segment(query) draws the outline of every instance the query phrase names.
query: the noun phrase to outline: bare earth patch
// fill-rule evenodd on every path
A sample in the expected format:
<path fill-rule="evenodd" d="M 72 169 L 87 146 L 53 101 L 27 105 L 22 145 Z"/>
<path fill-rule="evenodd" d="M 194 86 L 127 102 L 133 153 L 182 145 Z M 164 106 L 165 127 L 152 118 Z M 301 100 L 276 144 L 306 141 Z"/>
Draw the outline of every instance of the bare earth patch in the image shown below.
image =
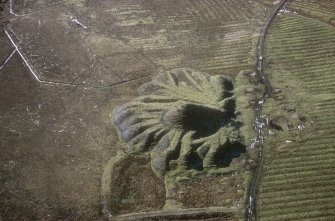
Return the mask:
<path fill-rule="evenodd" d="M 188 207 L 191 208 L 213 207 L 218 206 L 222 206 L 227 207 L 238 204 L 243 203 L 243 197 L 245 186 L 244 180 L 241 176 L 231 175 L 226 177 L 216 176 L 204 176 L 197 178 L 193 180 L 183 181 L 178 184 L 178 200 Z"/>

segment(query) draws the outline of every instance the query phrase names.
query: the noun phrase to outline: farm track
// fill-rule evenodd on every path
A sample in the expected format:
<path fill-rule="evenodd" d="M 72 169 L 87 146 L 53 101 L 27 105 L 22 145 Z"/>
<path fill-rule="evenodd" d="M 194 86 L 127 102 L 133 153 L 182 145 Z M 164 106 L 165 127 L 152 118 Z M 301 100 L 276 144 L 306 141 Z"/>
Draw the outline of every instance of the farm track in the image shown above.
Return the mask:
<path fill-rule="evenodd" d="M 264 141 L 263 126 L 259 123 L 262 121 L 261 116 L 262 107 L 267 97 L 273 93 L 273 89 L 270 83 L 264 74 L 264 51 L 265 39 L 267 32 L 274 20 L 278 13 L 286 4 L 287 0 L 282 0 L 269 16 L 266 21 L 259 36 L 256 53 L 257 59 L 256 72 L 265 88 L 263 96 L 259 99 L 257 101 L 254 108 L 255 114 L 254 127 L 257 132 L 257 136 L 255 142 L 257 142 L 259 146 L 257 163 L 254 175 L 248 192 L 247 216 L 247 220 L 250 221 L 254 220 L 254 218 L 257 218 L 256 203 L 259 185 L 262 174 L 264 156 L 263 158 L 264 145 Z"/>
<path fill-rule="evenodd" d="M 259 218 L 263 220 L 335 220 L 335 196 L 334 192 L 335 176 L 335 126 L 334 110 L 335 104 L 335 85 L 334 74 L 335 66 L 333 62 L 335 58 L 335 41 L 333 37 L 335 33 L 335 29 L 324 23 L 310 19 L 305 19 L 298 15 L 282 15 L 270 29 L 267 40 L 267 57 L 275 63 L 266 70 L 266 74 L 282 73 L 281 78 L 296 78 L 306 93 L 304 100 L 306 105 L 310 107 L 308 119 L 313 120 L 314 124 L 307 133 L 306 138 L 287 145 L 280 153 L 264 163 L 265 168 L 260 190 Z M 303 10 L 307 8 L 312 10 L 318 7 L 318 11 L 326 12 L 335 10 L 335 4 L 327 6 L 325 10 L 310 1 L 294 1 L 291 6 L 300 6 Z M 271 151 L 266 154 L 271 155 Z"/>

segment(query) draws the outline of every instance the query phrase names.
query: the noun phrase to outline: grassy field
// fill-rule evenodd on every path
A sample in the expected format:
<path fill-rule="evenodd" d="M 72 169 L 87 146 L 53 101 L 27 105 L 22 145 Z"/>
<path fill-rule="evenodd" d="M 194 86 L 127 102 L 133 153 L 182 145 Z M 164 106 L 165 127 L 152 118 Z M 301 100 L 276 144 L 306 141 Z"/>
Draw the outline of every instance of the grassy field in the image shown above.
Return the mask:
<path fill-rule="evenodd" d="M 290 1 L 288 5 L 289 10 L 298 12 L 299 14 L 314 18 L 320 20 L 324 22 L 330 23 L 335 26 L 334 10 L 335 12 L 335 2 L 332 0 L 320 0 L 316 1 L 308 0 L 293 0 L 295 1 Z"/>
<path fill-rule="evenodd" d="M 235 77 L 240 70 L 254 68 L 254 47 L 257 42 L 257 36 L 262 25 L 267 15 L 271 11 L 271 7 L 265 6 L 259 1 L 250 2 L 248 1 L 235 1 L 231 0 L 221 1 L 216 0 L 204 1 L 195 1 L 191 0 L 181 1 L 175 1 L 172 5 L 170 1 L 160 0 L 155 2 L 135 1 L 119 1 L 115 2 L 114 8 L 109 11 L 104 12 L 116 17 L 118 28 L 125 42 L 134 49 L 140 51 L 143 55 L 151 60 L 159 67 L 165 69 L 169 69 L 179 67 L 189 67 L 214 74 L 227 74 Z"/>
<path fill-rule="evenodd" d="M 266 42 L 266 73 L 275 88 L 280 88 L 283 92 L 267 102 L 264 112 L 274 119 L 281 119 L 283 130 L 275 131 L 275 135 L 269 137 L 266 143 L 266 158 L 260 190 L 258 210 L 258 217 L 262 220 L 335 220 L 335 129 L 334 125 L 335 121 L 334 115 L 335 101 L 335 80 L 334 76 L 335 70 L 335 29 L 327 23 L 297 15 L 285 14 L 278 17 L 269 31 Z M 320 7 L 316 4 L 312 5 L 310 1 L 294 1 L 293 5 L 299 7 L 303 6 L 309 8 Z M 334 13 L 333 4 L 325 10 L 330 10 Z"/>

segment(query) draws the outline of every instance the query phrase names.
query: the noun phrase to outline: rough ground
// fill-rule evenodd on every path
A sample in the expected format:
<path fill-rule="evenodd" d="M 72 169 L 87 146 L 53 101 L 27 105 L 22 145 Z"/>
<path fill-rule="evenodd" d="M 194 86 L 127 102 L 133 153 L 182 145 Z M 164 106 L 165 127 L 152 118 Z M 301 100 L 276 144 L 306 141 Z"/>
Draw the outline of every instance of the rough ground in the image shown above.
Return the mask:
<path fill-rule="evenodd" d="M 262 23 L 272 6 L 272 2 L 226 1 L 169 1 L 165 0 L 153 1 L 55 1 L 43 0 L 23 1 L 13 0 L 11 15 L 9 1 L 2 1 L 1 24 L 13 40 L 28 63 L 31 69 L 29 69 L 17 51 L 0 71 L 0 151 L 0 217 L 4 220 L 96 220 L 103 219 L 100 196 L 102 171 L 109 159 L 114 156 L 119 149 L 119 141 L 114 130 L 110 125 L 109 121 L 113 108 L 136 97 L 138 86 L 150 80 L 158 71 L 181 67 L 187 67 L 213 74 L 225 74 L 234 78 L 241 70 L 253 68 L 255 62 L 253 49 Z M 136 179 L 131 176 L 124 181 L 130 183 L 122 194 L 125 205 L 116 206 L 120 213 L 154 210 L 162 207 L 160 202 L 155 205 L 139 200 L 146 188 L 137 190 L 135 182 L 151 185 L 162 185 L 162 180 L 150 183 L 138 179 L 150 177 L 149 171 L 143 169 L 143 174 Z M 224 195 L 225 191 L 216 198 L 196 204 L 191 202 L 185 207 L 202 206 L 200 207 L 236 204 L 243 204 L 243 193 L 246 187 L 241 184 L 233 201 L 225 200 L 232 194 Z M 0 30 L 0 63 L 4 62 L 15 49 L 5 32 Z M 205 183 L 216 187 L 221 185 L 220 179 L 215 183 L 214 179 Z M 238 184 L 232 180 L 227 182 L 230 189 Z M 181 201 L 189 202 L 182 194 Z M 208 193 L 200 193 L 208 200 Z M 132 195 L 135 190 L 143 192 Z M 195 190 L 192 197 L 197 197 Z M 134 174 L 133 169 L 128 174 Z"/>
<path fill-rule="evenodd" d="M 113 109 L 137 96 L 137 88 L 161 70 L 168 70 L 180 67 L 186 67 L 212 74 L 224 74 L 235 78 L 240 71 L 255 69 L 255 48 L 261 27 L 273 7 L 273 1 L 267 0 L 248 1 L 244 0 L 208 0 L 204 1 L 188 0 L 118 0 L 114 1 L 62 0 L 13 0 L 11 9 L 9 1 L 0 0 L 0 24 L 11 37 L 30 67 L 17 52 L 3 65 L 15 49 L 4 30 L 0 31 L 0 220 L 104 220 L 101 205 L 101 177 L 105 166 L 120 148 L 119 140 L 109 121 Z M 241 175 L 227 178 L 200 177 L 190 184 L 186 181 L 178 185 L 179 199 L 189 207 L 224 206 L 235 206 L 244 202 L 245 186 Z M 158 179 L 145 182 L 152 175 L 145 160 L 133 162 L 125 171 L 128 175 L 120 186 L 130 184 L 121 190 L 122 205 L 113 205 L 122 213 L 161 209 L 163 204 L 161 198 L 156 204 L 143 200 L 143 196 L 153 197 L 163 195 L 163 190 L 157 187 L 164 182 Z M 325 41 L 332 39 L 334 24 L 334 7 L 331 1 L 323 0 L 317 5 L 308 0 L 294 0 L 288 9 L 328 24 L 316 31 L 325 34 Z M 269 169 L 268 186 L 263 186 L 261 207 L 265 211 L 260 215 L 270 219 L 274 211 L 285 218 L 285 214 L 280 214 L 280 208 L 285 208 L 293 218 L 297 218 L 283 200 L 278 199 L 276 205 L 266 191 L 278 188 L 272 185 L 271 174 L 277 174 L 277 167 Z M 276 47 L 270 49 L 276 52 L 288 37 L 292 31 L 302 31 L 293 27 L 287 34 L 286 20 L 282 19 L 277 24 L 278 35 L 273 29 L 271 40 Z M 301 66 L 305 58 L 298 54 L 290 60 L 274 56 L 270 59 L 283 59 L 283 63 L 276 63 L 271 70 L 282 72 L 284 77 L 291 74 L 288 68 Z M 327 69 L 327 82 L 319 75 L 315 74 L 321 86 L 333 88 L 330 71 L 319 62 L 318 70 Z M 295 204 L 299 210 L 307 203 L 314 216 L 313 207 L 303 194 L 312 190 L 306 188 L 297 200 L 303 204 Z M 279 165 L 278 173 L 287 172 L 291 174 L 296 172 L 289 160 Z M 297 48 L 309 41 L 294 38 L 288 49 Z M 326 122 L 330 117 L 331 109 L 327 109 L 324 121 L 325 128 L 318 131 L 326 131 L 330 126 Z M 333 161 L 327 158 L 322 165 L 326 165 L 328 173 L 333 171 Z M 135 188 L 138 181 L 157 194 L 144 194 L 146 187 Z M 322 53 L 318 51 L 309 58 L 308 63 L 312 63 Z M 325 208 L 327 212 L 332 210 L 331 205 L 324 208 L 322 198 L 316 209 Z M 333 107 L 333 103 L 326 103 L 315 107 L 321 109 Z M 307 103 L 312 107 L 317 98 L 316 94 Z M 312 160 L 308 168 L 315 172 L 321 169 L 315 168 Z M 289 146 L 283 146 L 283 156 L 287 157 Z M 334 152 L 333 146 L 329 146 L 322 153 Z M 311 68 L 295 70 L 301 75 Z M 304 80 L 311 83 L 310 78 L 315 77 L 314 72 Z M 287 194 L 295 189 L 285 192 L 285 199 L 292 200 Z M 291 78 L 301 83 L 302 76 Z M 285 140 L 288 135 L 284 134 L 279 141 Z M 274 140 L 271 145 L 276 147 L 278 141 Z M 327 188 L 319 192 L 323 197 Z M 288 22 L 288 27 L 299 20 Z M 330 212 L 324 218 L 334 217 Z M 286 85 L 279 81 L 275 86 Z M 318 92 L 314 86 L 306 83 L 310 87 Z M 222 187 L 218 194 L 212 193 Z M 325 100 L 332 102 L 330 95 Z M 132 174 L 141 173 L 137 178 Z M 327 185 L 331 187 L 332 178 Z M 235 191 L 226 191 L 229 187 Z M 282 195 L 281 189 L 276 194 Z M 334 176 L 318 176 L 322 178 Z M 310 181 L 312 186 L 315 179 Z"/>

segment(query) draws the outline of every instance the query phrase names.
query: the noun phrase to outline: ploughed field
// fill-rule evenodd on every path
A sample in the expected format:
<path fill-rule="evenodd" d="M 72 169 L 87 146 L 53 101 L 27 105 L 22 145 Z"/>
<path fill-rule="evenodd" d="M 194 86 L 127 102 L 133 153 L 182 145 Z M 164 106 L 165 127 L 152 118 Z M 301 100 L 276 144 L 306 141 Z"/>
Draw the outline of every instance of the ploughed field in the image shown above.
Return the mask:
<path fill-rule="evenodd" d="M 278 108 L 290 106 L 290 111 L 295 112 L 300 119 L 299 123 L 290 125 L 290 133 L 278 132 L 279 136 L 270 138 L 266 143 L 266 157 L 263 176 L 260 188 L 258 215 L 261 220 L 335 220 L 335 126 L 335 117 L 334 113 L 335 103 L 335 28 L 327 16 L 335 14 L 334 1 L 291 1 L 288 6 L 292 12 L 278 17 L 269 31 L 266 42 L 266 56 L 267 62 L 266 73 L 274 86 L 282 89 L 287 99 L 280 103 Z M 314 19 L 305 17 L 304 14 L 311 15 Z M 298 14 L 292 13 L 298 10 Z"/>

